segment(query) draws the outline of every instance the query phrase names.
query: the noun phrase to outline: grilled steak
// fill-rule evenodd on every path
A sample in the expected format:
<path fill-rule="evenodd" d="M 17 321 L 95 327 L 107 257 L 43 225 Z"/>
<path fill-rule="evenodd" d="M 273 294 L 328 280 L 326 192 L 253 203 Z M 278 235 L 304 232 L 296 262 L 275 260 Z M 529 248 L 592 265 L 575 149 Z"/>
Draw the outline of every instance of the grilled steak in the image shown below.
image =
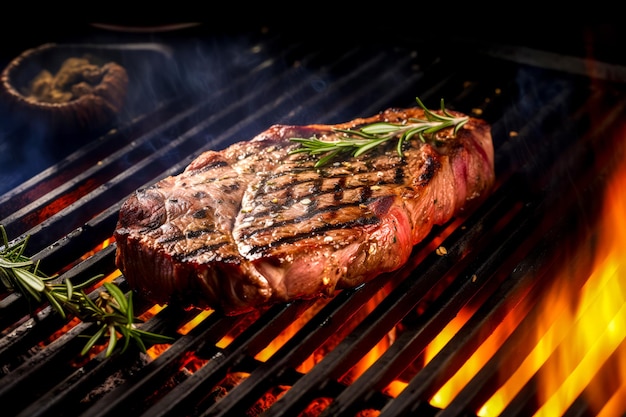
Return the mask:
<path fill-rule="evenodd" d="M 290 139 L 315 137 L 329 140 L 339 135 L 336 129 L 352 129 L 376 122 L 405 122 L 411 118 L 424 118 L 423 108 L 387 110 L 369 118 L 361 118 L 339 125 L 273 126 L 249 141 L 236 143 L 221 151 L 208 151 L 200 155 L 179 175 L 167 177 L 147 188 L 136 191 L 122 206 L 114 236 L 117 243 L 116 263 L 132 287 L 156 303 L 180 302 L 187 306 L 218 309 L 231 316 L 277 302 L 331 295 L 337 290 L 356 286 L 384 273 L 398 269 L 407 261 L 414 245 L 424 239 L 435 225 L 443 224 L 486 196 L 494 182 L 493 148 L 489 124 L 473 117 L 454 135 L 452 128 L 446 128 L 424 142 L 415 137 L 406 141 L 400 154 L 396 149 L 397 141 L 391 141 L 357 157 L 349 156 L 316 168 L 317 156 L 291 152 L 300 145 Z"/>

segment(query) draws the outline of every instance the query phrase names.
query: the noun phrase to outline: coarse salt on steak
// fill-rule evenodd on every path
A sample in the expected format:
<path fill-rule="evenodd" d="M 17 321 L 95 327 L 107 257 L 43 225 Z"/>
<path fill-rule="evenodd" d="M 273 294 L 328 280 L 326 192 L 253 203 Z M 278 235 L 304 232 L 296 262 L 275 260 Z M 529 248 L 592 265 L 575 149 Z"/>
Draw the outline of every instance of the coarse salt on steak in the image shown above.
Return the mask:
<path fill-rule="evenodd" d="M 357 157 L 349 156 L 316 168 L 316 156 L 291 152 L 300 145 L 290 139 L 314 137 L 330 140 L 340 135 L 335 129 L 351 129 L 381 121 L 400 123 L 414 118 L 425 119 L 424 108 L 389 109 L 376 115 L 336 125 L 274 125 L 251 140 L 236 143 L 223 150 L 203 152 L 179 175 L 167 177 L 149 187 L 138 190 L 123 203 L 114 235 L 117 244 L 116 263 L 132 287 L 156 303 L 179 302 L 187 306 L 216 309 L 232 316 L 278 302 L 332 295 L 336 290 L 354 287 L 386 272 L 394 271 L 406 263 L 414 246 L 428 235 L 434 225 L 441 225 L 487 195 L 494 182 L 494 155 L 490 126 L 485 121 L 471 117 L 455 135 L 452 128 L 443 129 L 424 142 L 415 137 L 405 142 L 401 155 L 396 149 L 396 141 L 391 141 Z"/>

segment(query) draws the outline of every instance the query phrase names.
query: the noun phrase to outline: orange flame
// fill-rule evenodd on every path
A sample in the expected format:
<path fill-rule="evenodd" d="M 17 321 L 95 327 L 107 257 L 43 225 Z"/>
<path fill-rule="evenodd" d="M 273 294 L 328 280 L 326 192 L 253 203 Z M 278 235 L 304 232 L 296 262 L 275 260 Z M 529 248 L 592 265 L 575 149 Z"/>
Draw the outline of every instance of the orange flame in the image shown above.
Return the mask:
<path fill-rule="evenodd" d="M 582 289 L 572 288 L 568 275 L 574 268 L 562 272 L 546 296 L 536 328 L 535 347 L 518 369 L 498 391 L 488 400 L 478 412 L 480 416 L 498 415 L 513 397 L 533 375 L 537 374 L 539 403 L 541 407 L 535 415 L 542 416 L 562 415 L 567 409 L 584 391 L 587 395 L 585 400 L 594 413 L 601 413 L 606 416 L 622 414 L 626 408 L 624 402 L 626 367 L 626 359 L 620 350 L 620 364 L 613 369 L 614 383 L 621 387 L 605 405 L 599 404 L 606 395 L 597 395 L 604 387 L 589 385 L 595 373 L 626 338 L 626 262 L 624 258 L 623 248 L 626 244 L 626 167 L 622 167 L 613 178 L 607 189 L 598 241 L 600 247 L 592 264 L 591 273 Z M 532 344 L 532 334 L 528 342 Z"/>
<path fill-rule="evenodd" d="M 573 324 L 571 346 L 560 345 L 558 351 L 560 361 L 553 361 L 552 366 L 540 375 L 546 400 L 538 415 L 554 415 L 562 413 L 581 392 L 593 376 L 595 370 L 599 368 L 626 337 L 626 281 L 626 263 L 623 250 L 626 240 L 626 167 L 622 167 L 607 189 L 605 214 L 602 219 L 600 242 L 602 246 L 595 263 L 593 271 L 582 292 L 577 308 L 573 311 L 566 310 L 568 320 Z M 622 384 L 626 375 L 626 362 L 615 368 L 613 377 Z M 603 388 L 591 386 L 588 391 L 591 395 L 586 399 L 589 405 L 599 411 L 601 404 L 596 404 L 594 390 Z M 624 412 L 623 404 L 617 414 Z"/>
<path fill-rule="evenodd" d="M 623 249 L 626 245 L 626 166 L 621 166 L 613 175 L 607 187 L 601 220 L 598 227 L 598 249 L 590 263 L 588 255 L 574 256 L 571 261 L 574 265 L 559 273 L 551 288 L 539 302 L 540 311 L 538 322 L 534 325 L 535 335 L 528 335 L 528 342 L 535 347 L 517 369 L 490 399 L 476 413 L 480 416 L 497 416 L 532 377 L 536 378 L 538 387 L 537 395 L 540 406 L 536 416 L 562 415 L 582 394 L 592 412 L 606 416 L 621 415 L 626 409 L 626 353 L 620 345 L 626 338 L 626 264 Z M 430 400 L 433 406 L 445 408 L 502 344 L 524 317 L 524 312 L 513 309 L 506 318 L 457 372 Z M 469 307 L 462 310 L 425 350 L 425 362 L 429 361 L 452 337 L 472 313 Z M 620 388 L 607 400 L 605 381 L 597 386 L 590 384 L 595 374 L 605 363 L 610 355 L 618 356 L 619 360 L 614 366 L 611 386 Z M 587 280 L 583 287 L 571 285 L 572 277 L 568 273 Z M 589 269 L 575 267 L 589 261 Z"/>

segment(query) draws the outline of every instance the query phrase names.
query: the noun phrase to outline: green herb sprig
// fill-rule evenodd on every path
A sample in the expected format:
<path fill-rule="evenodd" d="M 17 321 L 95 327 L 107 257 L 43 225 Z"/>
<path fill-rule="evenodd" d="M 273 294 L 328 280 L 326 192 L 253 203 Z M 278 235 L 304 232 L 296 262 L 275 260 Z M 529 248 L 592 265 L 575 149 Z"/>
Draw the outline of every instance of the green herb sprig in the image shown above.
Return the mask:
<path fill-rule="evenodd" d="M 97 343 L 102 339 L 107 340 L 105 354 L 108 358 L 116 347 L 121 336 L 123 340 L 122 353 L 128 348 L 130 340 L 133 340 L 142 352 L 146 353 L 146 344 L 167 343 L 173 341 L 171 337 L 141 330 L 134 326 L 142 321 L 134 316 L 131 291 L 125 294 L 116 284 L 103 282 L 104 290 L 93 300 L 82 290 L 103 277 L 99 274 L 74 287 L 68 278 L 61 284 L 52 282 L 57 276 L 48 276 L 39 269 L 39 261 L 35 261 L 24 255 L 29 236 L 17 243 L 10 244 L 4 226 L 0 225 L 1 238 L 0 247 L 0 281 L 8 291 L 16 291 L 39 302 L 46 299 L 64 320 L 73 315 L 85 322 L 96 322 L 97 332 L 90 337 L 81 352 L 83 356 Z"/>
<path fill-rule="evenodd" d="M 342 153 L 351 152 L 355 158 L 390 140 L 397 138 L 397 154 L 402 157 L 402 144 L 417 135 L 425 143 L 427 136 L 431 136 L 437 132 L 447 128 L 453 128 L 454 136 L 461 127 L 469 121 L 468 116 L 456 117 L 445 109 L 444 100 L 441 99 L 441 114 L 428 110 L 420 99 L 416 98 L 417 103 L 424 111 L 425 119 L 411 118 L 405 123 L 399 123 L 379 122 L 366 125 L 356 129 L 332 129 L 344 135 L 335 140 L 323 140 L 315 137 L 305 138 L 290 138 L 291 141 L 300 143 L 300 147 L 294 149 L 289 153 L 307 153 L 311 155 L 322 155 L 316 163 L 315 167 L 323 166 Z"/>

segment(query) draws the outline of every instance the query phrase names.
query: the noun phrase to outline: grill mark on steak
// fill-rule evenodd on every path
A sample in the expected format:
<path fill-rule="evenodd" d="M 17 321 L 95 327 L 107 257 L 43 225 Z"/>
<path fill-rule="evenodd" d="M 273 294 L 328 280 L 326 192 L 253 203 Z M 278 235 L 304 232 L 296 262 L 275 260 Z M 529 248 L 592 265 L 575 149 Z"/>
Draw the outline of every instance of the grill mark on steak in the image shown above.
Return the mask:
<path fill-rule="evenodd" d="M 211 258 L 208 262 L 213 262 L 217 260 L 221 262 L 228 262 L 226 263 L 236 262 L 238 258 L 234 255 L 222 257 L 215 254 L 216 250 L 222 247 L 227 243 L 224 242 L 217 244 L 203 246 L 192 251 L 185 253 L 176 254 L 172 257 L 175 259 L 182 262 L 192 260 L 198 256 L 207 253 L 212 254 Z"/>
<path fill-rule="evenodd" d="M 207 216 L 207 209 L 204 208 L 197 211 L 192 214 L 192 217 L 198 219 L 206 218 Z"/>
<path fill-rule="evenodd" d="M 352 227 L 357 227 L 375 224 L 379 221 L 377 217 L 373 216 L 356 219 L 339 224 L 327 224 L 327 225 L 314 228 L 306 232 L 306 234 L 301 234 L 276 240 L 269 244 L 261 246 L 252 246 L 248 251 L 249 254 L 254 255 L 267 252 L 273 245 L 282 244 L 291 244 L 310 237 L 313 236 L 320 235 L 328 231 L 338 229 L 348 229 Z"/>
<path fill-rule="evenodd" d="M 271 225 L 264 227 L 256 227 L 242 228 L 242 230 L 251 230 L 248 233 L 242 232 L 240 237 L 246 239 L 260 233 L 270 233 L 274 230 L 292 225 L 299 222 L 303 222 L 312 218 L 317 215 L 325 213 L 330 213 L 333 217 L 337 217 L 336 213 L 344 208 L 349 207 L 361 206 L 363 203 L 346 203 L 327 207 L 323 209 L 309 210 L 305 215 L 290 219 L 272 222 Z M 333 224 L 327 223 L 329 227 L 332 226 L 338 229 L 349 227 L 356 225 L 353 220 L 346 222 L 342 222 Z M 326 228 L 314 228 L 310 231 L 302 232 L 299 234 L 309 233 L 315 230 L 330 230 Z M 373 223 L 376 221 L 368 219 L 368 223 Z M 254 220 L 263 220 L 263 216 L 258 218 Z M 273 242 L 271 242 L 266 245 L 271 246 Z"/>
<path fill-rule="evenodd" d="M 424 119 L 423 110 L 417 109 L 390 109 L 373 116 L 338 125 L 273 126 L 249 141 L 236 143 L 220 151 L 207 151 L 194 160 L 178 175 L 164 178 L 152 186 L 132 194 L 122 206 L 114 235 L 117 243 L 116 264 L 133 288 L 156 303 L 165 303 L 175 299 L 191 306 L 216 308 L 228 314 L 237 314 L 274 303 L 333 294 L 336 289 L 354 287 L 383 273 L 397 270 L 407 261 L 414 245 L 426 237 L 434 225 L 440 225 L 465 212 L 488 194 L 494 182 L 493 149 L 489 124 L 472 117 L 454 138 L 444 130 L 426 144 L 416 139 L 404 143 L 402 156 L 398 155 L 393 141 L 356 158 L 350 157 L 318 168 L 314 167 L 317 157 L 289 153 L 297 144 L 288 139 L 296 137 L 334 138 L 333 127 L 347 129 L 382 121 L 400 123 L 411 118 Z"/>
<path fill-rule="evenodd" d="M 424 165 L 426 169 L 419 177 L 420 182 L 424 182 L 425 183 L 431 180 L 439 168 L 439 164 L 433 160 L 433 156 L 427 154 Z"/>
<path fill-rule="evenodd" d="M 345 177 L 341 177 L 335 184 L 333 188 L 333 197 L 334 201 L 341 201 L 343 197 L 344 193 L 343 191 L 345 186 L 346 181 Z"/>
<path fill-rule="evenodd" d="M 215 229 L 203 229 L 199 230 L 189 231 L 184 234 L 176 235 L 169 236 L 158 240 L 159 244 L 165 244 L 172 243 L 186 239 L 193 239 L 198 237 L 202 235 L 215 233 Z"/>
<path fill-rule="evenodd" d="M 359 189 L 360 193 L 359 202 L 361 204 L 366 204 L 370 199 L 372 195 L 372 192 L 371 187 L 360 187 Z"/>
<path fill-rule="evenodd" d="M 286 220 L 276 221 L 272 215 L 277 212 L 277 208 L 273 208 L 257 211 L 246 218 L 246 221 L 251 223 L 249 227 L 242 228 L 241 238 L 246 239 L 251 237 L 258 233 L 265 233 L 273 229 L 290 226 L 297 222 L 303 222 L 321 213 L 329 212 L 334 217 L 340 216 L 341 210 L 348 207 L 358 206 L 363 208 L 372 201 L 372 186 L 397 185 L 399 180 L 405 177 L 403 168 L 394 168 L 389 174 L 393 173 L 392 181 L 387 182 L 378 178 L 384 178 L 385 174 L 380 171 L 380 176 L 376 176 L 375 180 L 364 178 L 366 185 L 354 184 L 346 187 L 346 178 L 342 177 L 332 187 L 324 187 L 324 178 L 317 178 L 310 181 L 292 182 L 292 185 L 306 185 L 311 182 L 310 193 L 298 196 L 302 199 L 309 199 L 311 203 L 307 207 L 306 214 Z M 319 208 L 318 203 L 322 196 L 332 194 L 332 204 Z M 345 191 L 357 190 L 356 197 L 351 200 L 345 197 Z M 354 222 L 341 222 L 336 224 L 336 228 L 345 228 L 353 226 Z M 270 225 L 266 227 L 252 227 L 252 222 L 261 224 L 269 221 Z M 270 193 L 260 192 L 255 196 L 257 200 L 261 196 L 271 197 Z M 305 231 L 302 235 L 315 232 L 315 228 Z M 338 187 L 340 187 L 340 199 L 337 198 Z M 297 202 L 289 201 L 289 206 Z M 271 242 L 262 246 L 272 246 Z M 300 239 L 294 236 L 294 241 Z M 358 178 L 359 183 L 364 181 Z M 282 186 L 279 190 L 285 189 Z"/>
<path fill-rule="evenodd" d="M 395 170 L 395 174 L 394 178 L 395 180 L 395 184 L 403 184 L 405 179 L 406 178 L 404 169 L 401 168 L 403 167 L 396 167 Z"/>

